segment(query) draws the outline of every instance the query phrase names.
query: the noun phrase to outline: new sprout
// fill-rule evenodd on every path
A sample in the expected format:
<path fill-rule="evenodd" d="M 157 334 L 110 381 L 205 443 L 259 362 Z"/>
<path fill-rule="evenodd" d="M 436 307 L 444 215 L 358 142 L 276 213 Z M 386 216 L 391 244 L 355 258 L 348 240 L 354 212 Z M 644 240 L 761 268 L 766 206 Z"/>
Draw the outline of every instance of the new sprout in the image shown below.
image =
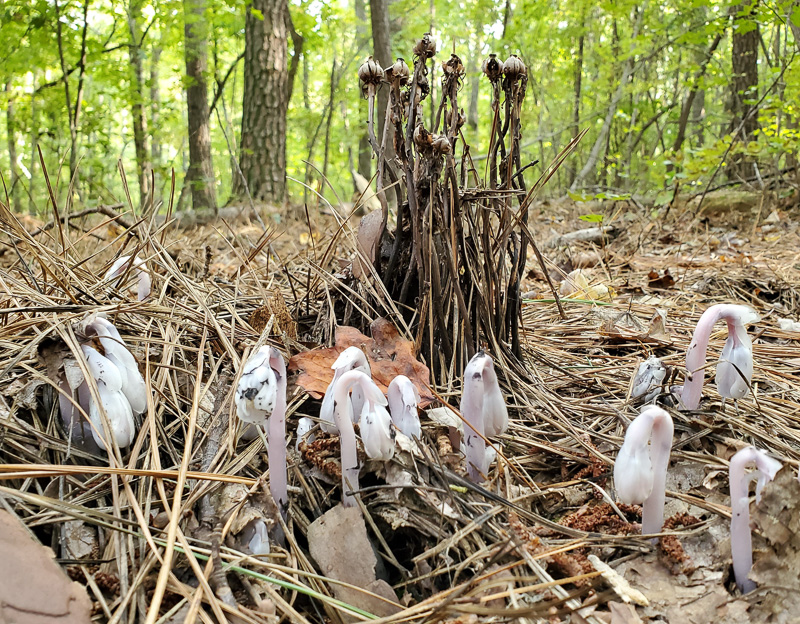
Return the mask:
<path fill-rule="evenodd" d="M 358 490 L 359 484 L 358 475 L 359 469 L 356 446 L 356 439 L 352 420 L 350 416 L 352 407 L 349 395 L 351 390 L 361 389 L 364 397 L 378 405 L 386 405 L 386 400 L 382 393 L 369 376 L 358 370 L 351 370 L 342 374 L 333 389 L 333 416 L 340 435 L 342 483 L 343 490 L 342 501 L 344 506 L 355 506 L 354 496 L 349 492 Z"/>
<path fill-rule="evenodd" d="M 420 401 L 419 391 L 409 378 L 403 375 L 398 375 L 391 382 L 388 388 L 388 402 L 393 423 L 403 434 L 412 439 L 421 437 L 421 427 L 417 408 Z"/>
<path fill-rule="evenodd" d="M 334 377 L 327 389 L 320 410 L 320 425 L 322 430 L 327 433 L 335 433 L 337 429 L 334 421 L 333 407 L 335 386 L 339 378 L 345 373 L 352 370 L 357 370 L 364 373 L 371 378 L 371 373 L 368 361 L 362 350 L 352 345 L 343 351 L 331 367 L 334 371 Z M 352 405 L 348 403 L 351 419 L 354 423 L 358 422 L 364 402 L 363 394 L 359 388 L 354 388 L 352 398 Z"/>
<path fill-rule="evenodd" d="M 469 477 L 476 482 L 482 481 L 487 473 L 492 456 L 486 452 L 485 437 L 499 435 L 506 430 L 508 423 L 507 411 L 494 369 L 491 357 L 483 351 L 478 351 L 466 366 L 464 373 L 464 382 L 460 409 L 466 423 L 464 446 Z"/>
<path fill-rule="evenodd" d="M 719 304 L 711 307 L 705 311 L 699 320 L 686 355 L 686 366 L 689 376 L 684 384 L 681 396 L 682 403 L 686 409 L 693 410 L 699 406 L 704 380 L 704 369 L 709 339 L 714 326 L 719 320 L 725 320 L 728 328 L 728 337 L 723 349 L 717 369 L 716 382 L 720 395 L 725 398 L 740 399 L 747 395 L 753 371 L 752 342 L 744 326 L 760 321 L 759 315 L 751 308 L 743 305 Z"/>
<path fill-rule="evenodd" d="M 731 550 L 735 580 L 738 587 L 742 593 L 747 593 L 756 587 L 756 583 L 748 578 L 752 565 L 752 545 L 749 515 L 749 483 L 752 478 L 757 477 L 756 492 L 756 502 L 760 501 L 761 491 L 766 484 L 773 479 L 780 468 L 781 463 L 752 446 L 739 450 L 731 459 L 729 467 L 729 481 L 731 500 Z M 745 474 L 745 468 L 751 464 L 755 464 L 756 472 Z"/>
<path fill-rule="evenodd" d="M 137 300 L 142 301 L 150 295 L 152 283 L 144 261 L 137 255 L 132 262 L 132 268 L 136 271 L 138 279 L 137 294 Z M 125 273 L 131 264 L 132 256 L 129 255 L 118 258 L 104 276 L 105 282 L 119 277 Z"/>
<path fill-rule="evenodd" d="M 666 473 L 669 461 L 674 428 L 672 419 L 666 411 L 658 407 L 650 406 L 642 411 L 629 426 L 614 466 L 614 478 L 618 499 L 625 504 L 642 504 L 642 534 L 658 534 L 662 530 L 664 513 Z"/>

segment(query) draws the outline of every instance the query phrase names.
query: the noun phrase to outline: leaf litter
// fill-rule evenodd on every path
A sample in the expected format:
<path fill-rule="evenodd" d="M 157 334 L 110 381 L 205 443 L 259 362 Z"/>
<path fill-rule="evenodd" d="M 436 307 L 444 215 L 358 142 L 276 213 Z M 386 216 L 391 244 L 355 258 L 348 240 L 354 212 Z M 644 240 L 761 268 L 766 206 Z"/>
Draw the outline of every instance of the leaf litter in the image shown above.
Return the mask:
<path fill-rule="evenodd" d="M 241 441 L 232 405 L 232 381 L 245 353 L 266 342 L 281 349 L 297 376 L 289 391 L 290 436 L 300 416 L 316 417 L 336 356 L 349 345 L 363 349 L 384 390 L 394 374 L 408 374 L 431 409 L 442 402 L 458 407 L 461 371 L 431 371 L 415 356 L 415 337 L 388 306 L 370 303 L 365 288 L 337 270 L 354 259 L 355 234 L 347 221 L 315 223 L 333 233 L 328 250 L 312 247 L 325 237 L 308 236 L 308 244 L 256 228 L 200 226 L 187 232 L 144 221 L 119 238 L 107 237 L 100 221 L 91 228 L 101 241 L 74 229 L 33 237 L 4 210 L 0 282 L 4 297 L 0 335 L 0 497 L 13 523 L 62 555 L 61 566 L 83 586 L 97 620 L 111 620 L 125 613 L 142 620 L 155 600 L 158 615 L 170 621 L 211 621 L 225 616 L 256 623 L 278 617 L 303 622 L 365 620 L 382 615 L 365 586 L 390 587 L 399 611 L 384 620 L 479 622 L 523 618 L 535 622 L 790 622 L 798 607 L 797 483 L 800 352 L 796 333 L 782 327 L 779 320 L 797 317 L 800 270 L 795 260 L 798 226 L 786 215 L 780 232 L 755 226 L 747 241 L 728 235 L 738 216 L 711 232 L 724 246 L 695 235 L 688 210 L 656 224 L 629 202 L 622 227 L 599 248 L 590 236 L 564 236 L 580 230 L 579 207 L 553 201 L 531 212 L 531 224 L 553 235 L 548 260 L 565 263 L 581 254 L 600 256 L 592 279 L 579 297 L 563 301 L 567 317 L 562 319 L 534 262 L 526 268 L 525 291 L 544 294 L 526 301 L 519 321 L 528 375 L 513 367 L 499 371 L 511 416 L 510 430 L 496 441 L 501 455 L 486 484 L 477 488 L 464 479 L 453 417 L 423 418 L 423 439 L 404 448 L 389 465 L 367 464 L 362 477 L 362 525 L 338 519 L 352 529 L 340 544 L 314 523 L 341 513 L 339 487 L 318 465 L 338 464 L 338 438 L 321 436 L 299 453 L 289 441 L 291 501 L 286 548 L 274 545 L 268 555 L 252 558 L 238 537 L 253 518 L 281 522 L 263 496 L 266 458 L 262 440 Z M 638 399 L 627 399 L 631 380 L 641 363 L 654 354 L 678 380 L 695 320 L 710 304 L 737 300 L 757 307 L 764 320 L 755 328 L 753 393 L 735 405 L 724 405 L 712 387 L 697 412 L 671 411 L 677 425 L 668 483 L 667 517 L 693 516 L 700 523 L 671 521 L 666 526 L 688 561 L 637 536 L 637 508 L 615 511 L 610 471 L 626 425 L 638 411 Z M 88 312 L 106 311 L 131 346 L 155 395 L 129 453 L 98 456 L 72 446 L 60 423 L 54 375 L 70 376 L 76 355 L 69 335 Z M 753 443 L 788 465 L 753 509 L 756 593 L 742 598 L 733 590 L 728 531 L 727 461 L 738 448 Z M 120 255 L 140 255 L 154 280 L 151 296 L 143 302 L 99 278 Z M 647 599 L 649 606 L 630 604 L 588 563 L 595 558 Z M 345 596 L 340 585 L 350 567 L 336 552 L 345 543 L 359 558 L 358 588 Z M 165 593 L 155 596 L 156 575 L 168 543 L 175 548 Z M 190 453 L 183 489 L 176 493 L 184 453 Z M 349 296 L 347 310 L 328 299 L 331 292 Z M 722 348 L 722 332 L 712 340 L 712 356 Z M 651 284 L 651 272 L 675 282 Z M 193 440 L 186 437 L 193 419 L 198 426 Z"/>

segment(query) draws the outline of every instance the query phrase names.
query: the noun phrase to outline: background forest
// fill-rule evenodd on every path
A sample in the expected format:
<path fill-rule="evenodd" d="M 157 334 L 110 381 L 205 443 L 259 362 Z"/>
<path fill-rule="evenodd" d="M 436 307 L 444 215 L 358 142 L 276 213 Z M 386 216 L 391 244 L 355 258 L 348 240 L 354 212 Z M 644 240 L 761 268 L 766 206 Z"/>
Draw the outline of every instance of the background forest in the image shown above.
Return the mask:
<path fill-rule="evenodd" d="M 169 0 L 4 0 L 0 14 L 0 93 L 6 149 L 0 150 L 0 165 L 15 210 L 45 210 L 48 194 L 38 150 L 60 199 L 70 196 L 74 206 L 90 207 L 127 201 L 121 169 L 134 203 L 168 202 L 174 170 L 176 208 L 215 209 L 236 199 L 298 204 L 311 196 L 303 185 L 349 200 L 354 193 L 353 169 L 370 179 L 375 170 L 366 139 L 367 108 L 357 78 L 357 67 L 372 53 L 386 67 L 393 56 L 405 53 L 423 32 L 432 31 L 444 51 L 431 61 L 433 91 L 440 89 L 441 64 L 454 49 L 466 64 L 464 135 L 476 154 L 485 154 L 490 128 L 490 84 L 481 74 L 481 62 L 489 53 L 521 55 L 530 73 L 523 113 L 522 160 L 548 163 L 583 128 L 589 132 L 547 188 L 549 194 L 647 193 L 657 203 L 667 201 L 676 187 L 742 180 L 759 188 L 778 176 L 784 188 L 796 178 L 800 70 L 794 62 L 800 39 L 800 5 L 787 0 L 743 2 L 683 0 L 551 1 L 348 0 L 332 3 L 309 0 Z"/>

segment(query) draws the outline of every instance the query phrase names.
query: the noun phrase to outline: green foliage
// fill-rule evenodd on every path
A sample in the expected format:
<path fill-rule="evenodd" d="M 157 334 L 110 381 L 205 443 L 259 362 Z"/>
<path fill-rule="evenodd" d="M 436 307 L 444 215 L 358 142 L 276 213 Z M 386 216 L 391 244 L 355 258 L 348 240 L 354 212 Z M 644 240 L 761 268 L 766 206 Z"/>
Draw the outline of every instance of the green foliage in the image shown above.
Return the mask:
<path fill-rule="evenodd" d="M 588 135 L 548 187 L 550 193 L 564 193 L 587 159 L 603 127 L 613 95 L 623 89 L 595 167 L 572 196 L 574 200 L 623 199 L 633 193 L 657 194 L 679 181 L 683 185 L 704 184 L 723 159 L 743 157 L 757 161 L 762 172 L 783 169 L 800 149 L 800 71 L 792 53 L 796 45 L 785 18 L 800 21 L 800 12 L 790 0 L 738 9 L 740 3 L 729 0 L 676 0 L 645 4 L 631 0 L 549 0 L 520 0 L 509 5 L 484 0 L 419 2 L 415 0 L 396 0 L 391 5 L 394 53 L 408 58 L 415 39 L 432 28 L 443 48 L 431 64 L 434 99 L 438 98 L 442 63 L 454 48 L 469 71 L 460 97 L 466 113 L 475 83 L 478 89 L 479 127 L 462 129 L 476 156 L 485 152 L 491 115 L 489 85 L 479 68 L 488 53 L 521 55 L 530 73 L 523 114 L 523 164 L 537 159 L 542 163 L 526 172 L 529 185 L 579 129 L 589 128 Z M 179 196 L 188 162 L 183 45 L 183 2 L 176 0 L 142 0 L 139 24 L 146 81 L 142 93 L 134 93 L 128 47 L 130 36 L 126 5 L 108 0 L 93 0 L 89 6 L 85 67 L 77 128 L 80 180 L 74 201 L 114 203 L 125 197 L 116 162 L 121 159 L 134 197 L 137 189 L 131 105 L 139 99 L 145 107 L 149 145 L 160 146 L 161 157 L 154 165 L 158 194 L 166 202 L 173 169 Z M 369 24 L 357 21 L 353 2 L 334 3 L 318 0 L 292 0 L 290 7 L 295 28 L 305 40 L 288 115 L 287 173 L 334 200 L 334 194 L 348 202 L 353 192 L 350 170 L 358 163 L 358 142 L 367 121 L 355 70 L 370 51 Z M 16 124 L 13 138 L 20 181 L 16 192 L 33 199 L 31 205 L 45 207 L 46 193 L 34 148 L 38 141 L 61 198 L 65 200 L 69 181 L 70 122 L 56 25 L 61 22 L 61 44 L 73 118 L 79 89 L 84 0 L 8 0 L 0 6 L 0 115 L 12 102 Z M 235 62 L 210 118 L 217 197 L 226 202 L 232 185 L 231 149 L 235 157 L 241 126 L 244 36 L 245 12 L 264 18 L 247 0 L 208 0 L 209 102 Z M 731 35 L 735 27 L 739 33 L 758 28 L 764 45 L 759 51 L 759 89 L 749 100 L 759 102 L 758 131 L 745 142 L 733 141 L 734 122 L 731 110 Z M 694 86 L 699 100 L 691 112 L 682 145 L 674 150 L 682 106 Z M 4 121 L 0 168 L 9 177 L 8 127 Z M 330 188 L 319 181 L 324 164 L 327 116 L 331 115 L 327 172 Z M 299 183 L 288 183 L 292 201 L 316 201 Z M 580 92 L 576 98 L 576 72 L 580 40 L 583 44 Z M 632 63 L 631 79 L 620 85 L 625 63 Z M 723 38 L 708 61 L 705 55 L 720 32 Z M 157 77 L 150 73 L 158 49 Z M 330 103 L 332 67 L 335 90 Z M 297 53 L 289 42 L 289 61 Z M 430 103 L 425 104 L 426 122 L 431 113 Z"/>

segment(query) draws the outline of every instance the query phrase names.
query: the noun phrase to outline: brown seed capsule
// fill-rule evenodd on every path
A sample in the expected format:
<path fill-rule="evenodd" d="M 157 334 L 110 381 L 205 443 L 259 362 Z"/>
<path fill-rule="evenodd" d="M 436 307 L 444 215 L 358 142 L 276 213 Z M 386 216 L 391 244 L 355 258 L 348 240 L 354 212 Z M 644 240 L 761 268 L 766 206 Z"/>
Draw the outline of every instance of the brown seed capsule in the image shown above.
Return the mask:
<path fill-rule="evenodd" d="M 448 154 L 452 152 L 452 147 L 449 141 L 446 136 L 440 135 L 434 135 L 433 137 L 432 146 L 435 152 L 442 154 Z"/>
<path fill-rule="evenodd" d="M 420 124 L 418 124 L 415 129 L 413 138 L 416 145 L 420 148 L 425 148 L 431 146 L 433 142 L 433 135 L 429 132 Z"/>
<path fill-rule="evenodd" d="M 504 74 L 513 82 L 526 75 L 527 69 L 522 60 L 516 55 L 512 54 L 505 62 L 503 65 Z"/>
<path fill-rule="evenodd" d="M 410 76 L 410 70 L 403 58 L 399 57 L 387 72 L 391 71 L 391 76 L 390 81 L 399 80 L 399 85 L 404 86 L 408 83 Z"/>
<path fill-rule="evenodd" d="M 504 66 L 503 62 L 498 59 L 496 54 L 490 54 L 488 58 L 484 60 L 482 69 L 485 75 L 493 82 L 499 80 L 503 73 Z"/>
<path fill-rule="evenodd" d="M 464 74 L 464 67 L 462 62 L 460 58 L 455 54 L 451 54 L 450 60 L 442 63 L 442 67 L 445 75 L 453 75 L 460 76 Z"/>
<path fill-rule="evenodd" d="M 384 71 L 371 55 L 361 66 L 358 71 L 358 78 L 366 85 L 377 85 L 384 79 Z"/>
<path fill-rule="evenodd" d="M 431 58 L 437 53 L 436 45 L 436 41 L 430 33 L 425 33 L 422 38 L 418 41 L 413 50 L 414 54 L 419 57 L 425 59 Z"/>

